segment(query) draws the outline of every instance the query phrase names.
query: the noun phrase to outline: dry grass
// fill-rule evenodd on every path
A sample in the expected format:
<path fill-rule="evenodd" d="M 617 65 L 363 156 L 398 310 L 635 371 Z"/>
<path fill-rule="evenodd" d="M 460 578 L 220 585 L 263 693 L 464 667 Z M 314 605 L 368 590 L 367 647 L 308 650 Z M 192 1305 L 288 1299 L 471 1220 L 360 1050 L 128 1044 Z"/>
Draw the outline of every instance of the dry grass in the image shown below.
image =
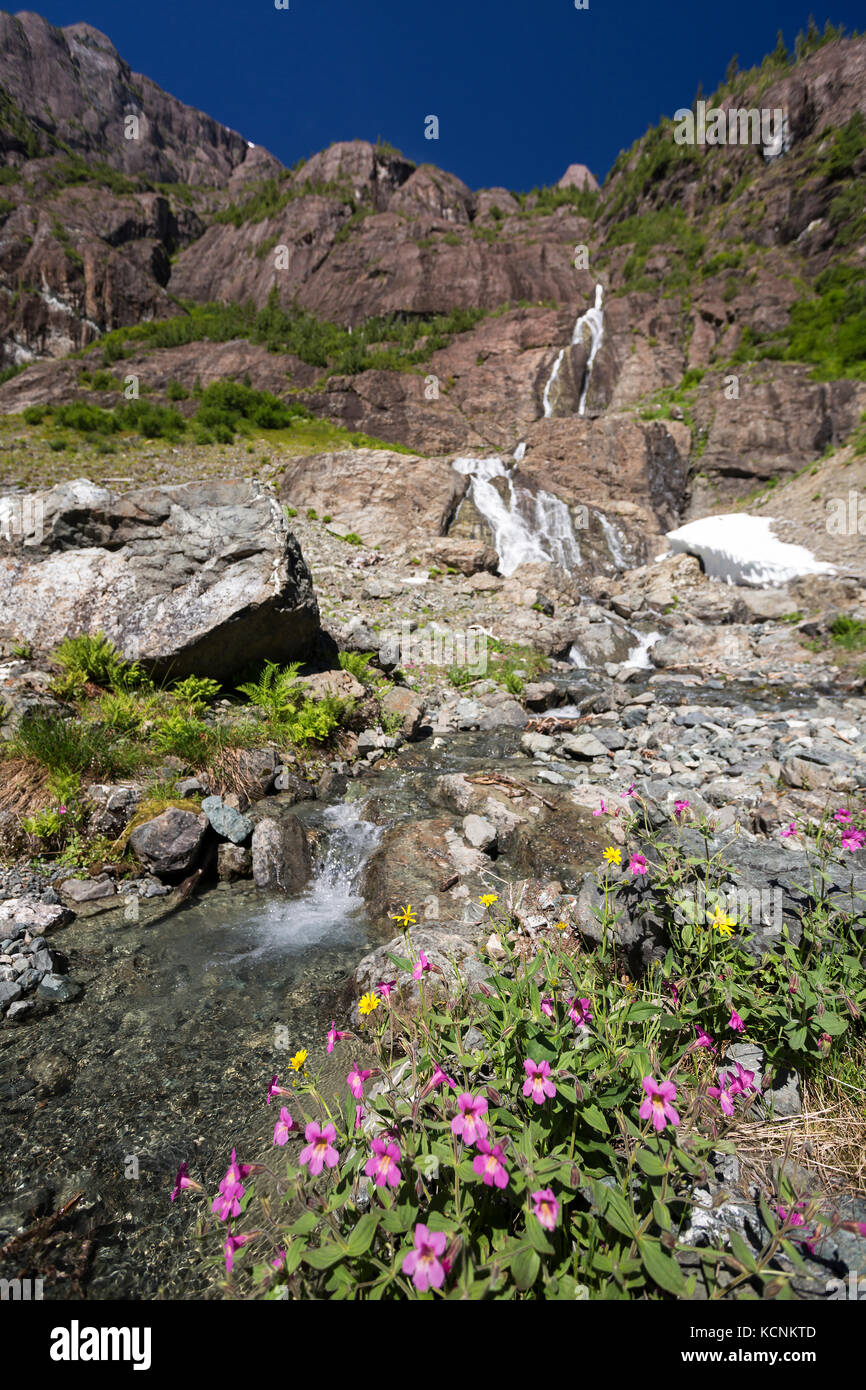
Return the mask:
<path fill-rule="evenodd" d="M 0 814 L 10 812 L 17 816 L 31 815 L 47 806 L 51 799 L 48 788 L 50 777 L 49 770 L 32 759 L 22 758 L 4 758 L 0 763 Z"/>
<path fill-rule="evenodd" d="M 766 1186 L 779 1163 L 793 1163 L 814 1174 L 823 1189 L 834 1195 L 866 1196 L 866 1116 L 863 1111 L 864 1092 L 859 1098 L 859 1106 L 852 1100 L 840 1100 L 814 1107 L 808 1086 L 801 1115 L 773 1120 L 740 1123 L 726 1133 L 725 1138 L 733 1141 L 741 1161 Z"/>

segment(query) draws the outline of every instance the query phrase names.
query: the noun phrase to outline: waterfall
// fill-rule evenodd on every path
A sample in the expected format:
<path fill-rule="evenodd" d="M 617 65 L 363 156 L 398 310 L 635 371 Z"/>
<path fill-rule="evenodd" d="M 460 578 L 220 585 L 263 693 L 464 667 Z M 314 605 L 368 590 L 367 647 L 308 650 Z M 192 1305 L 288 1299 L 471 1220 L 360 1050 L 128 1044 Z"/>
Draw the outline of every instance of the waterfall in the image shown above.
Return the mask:
<path fill-rule="evenodd" d="M 616 527 L 603 512 L 597 511 L 596 513 L 606 541 L 611 558 L 617 569 L 624 570 L 628 568 L 628 562 L 623 547 L 621 535 Z"/>
<path fill-rule="evenodd" d="M 512 477 L 501 458 L 496 456 L 482 459 L 463 457 L 453 460 L 454 469 L 471 479 L 468 496 L 493 533 L 493 543 L 499 557 L 499 572 L 507 577 L 520 565 L 531 562 L 554 563 L 568 570 L 581 565 L 581 553 L 574 533 L 569 508 L 562 500 L 543 490 L 533 493 L 527 489 L 515 487 Z M 507 483 L 507 498 L 491 482 L 498 477 Z"/>
<path fill-rule="evenodd" d="M 624 665 L 642 669 L 652 669 L 652 663 L 649 658 L 649 651 L 655 643 L 661 639 L 662 634 L 656 631 L 651 632 L 641 635 L 638 644 L 629 650 Z"/>
<path fill-rule="evenodd" d="M 571 347 L 583 342 L 585 329 L 589 334 L 589 351 L 583 377 L 583 382 L 578 409 L 579 415 L 583 416 L 594 362 L 602 343 L 604 326 L 603 315 L 603 287 L 599 282 L 596 286 L 595 304 L 579 316 L 575 324 L 571 340 Z M 558 354 L 543 392 L 543 408 L 544 418 L 552 418 L 554 409 L 550 394 L 560 372 L 566 349 L 562 348 Z"/>

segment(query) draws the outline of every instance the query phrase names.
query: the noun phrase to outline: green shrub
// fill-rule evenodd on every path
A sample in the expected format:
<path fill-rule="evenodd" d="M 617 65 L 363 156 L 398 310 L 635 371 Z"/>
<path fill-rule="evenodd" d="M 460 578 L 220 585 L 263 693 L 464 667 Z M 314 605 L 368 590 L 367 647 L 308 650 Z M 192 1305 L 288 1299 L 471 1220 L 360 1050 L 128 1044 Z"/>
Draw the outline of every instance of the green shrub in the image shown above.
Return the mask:
<path fill-rule="evenodd" d="M 357 680 L 365 683 L 370 681 L 371 677 L 369 666 L 375 653 L 364 653 L 344 651 L 338 654 L 338 660 L 340 668 L 348 672 Z"/>

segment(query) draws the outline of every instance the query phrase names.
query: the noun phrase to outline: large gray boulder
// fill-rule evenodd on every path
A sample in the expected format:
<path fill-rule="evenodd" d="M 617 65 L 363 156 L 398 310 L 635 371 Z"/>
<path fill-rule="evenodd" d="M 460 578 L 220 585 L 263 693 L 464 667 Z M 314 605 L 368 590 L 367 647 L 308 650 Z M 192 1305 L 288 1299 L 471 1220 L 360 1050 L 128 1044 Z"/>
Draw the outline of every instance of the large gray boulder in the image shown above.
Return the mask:
<path fill-rule="evenodd" d="M 165 812 L 135 828 L 130 837 L 130 844 L 135 855 L 144 866 L 159 877 L 172 877 L 190 871 L 198 860 L 208 825 L 206 816 L 170 806 Z"/>
<path fill-rule="evenodd" d="M 300 821 L 292 814 L 276 819 L 264 816 L 256 825 L 252 837 L 252 866 L 255 883 L 260 889 L 290 893 L 300 892 L 312 876 L 312 857 L 306 832 Z"/>
<path fill-rule="evenodd" d="M 283 662 L 304 657 L 314 647 L 319 631 L 319 615 L 309 571 L 276 499 L 252 482 L 211 480 L 117 494 L 84 480 L 75 480 L 40 494 L 29 510 L 33 531 L 20 544 L 4 543 L 0 557 L 0 639 L 29 642 L 37 651 L 49 651 L 67 636 L 104 631 L 128 659 L 138 659 L 156 676 L 206 675 L 225 682 L 241 669 L 267 658 Z"/>

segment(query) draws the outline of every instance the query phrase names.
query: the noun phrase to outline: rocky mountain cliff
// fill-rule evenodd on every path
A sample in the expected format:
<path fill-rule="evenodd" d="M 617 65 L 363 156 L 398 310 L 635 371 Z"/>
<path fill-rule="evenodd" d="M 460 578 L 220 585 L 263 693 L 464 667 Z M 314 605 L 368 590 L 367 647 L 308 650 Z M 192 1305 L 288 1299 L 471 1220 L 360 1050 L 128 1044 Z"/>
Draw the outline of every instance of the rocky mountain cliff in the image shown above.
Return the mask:
<path fill-rule="evenodd" d="M 320 417 L 425 455 L 508 453 L 524 443 L 521 477 L 574 503 L 620 498 L 651 532 L 726 504 L 762 483 L 785 479 L 854 434 L 866 402 L 866 220 L 863 193 L 866 170 L 866 38 L 804 43 L 796 61 L 779 51 L 749 73 L 732 71 L 709 105 L 786 111 L 785 129 L 770 144 L 679 145 L 673 121 L 662 122 L 620 156 L 600 191 L 584 166 L 572 166 L 557 187 L 521 195 L 502 188 L 473 191 L 452 175 L 359 140 L 336 144 L 292 170 L 131 72 L 105 37 L 83 24 L 60 30 L 27 13 L 0 17 L 1 148 L 0 325 L 9 380 L 0 389 L 0 412 L 63 398 L 110 403 L 63 357 L 101 341 L 105 365 L 123 358 L 157 400 L 227 376 L 300 401 Z M 603 330 L 596 344 L 574 324 L 594 303 L 597 284 L 603 287 Z M 201 307 L 221 302 L 245 307 L 219 315 Z M 138 138 L 127 138 L 129 116 L 138 117 Z"/>

